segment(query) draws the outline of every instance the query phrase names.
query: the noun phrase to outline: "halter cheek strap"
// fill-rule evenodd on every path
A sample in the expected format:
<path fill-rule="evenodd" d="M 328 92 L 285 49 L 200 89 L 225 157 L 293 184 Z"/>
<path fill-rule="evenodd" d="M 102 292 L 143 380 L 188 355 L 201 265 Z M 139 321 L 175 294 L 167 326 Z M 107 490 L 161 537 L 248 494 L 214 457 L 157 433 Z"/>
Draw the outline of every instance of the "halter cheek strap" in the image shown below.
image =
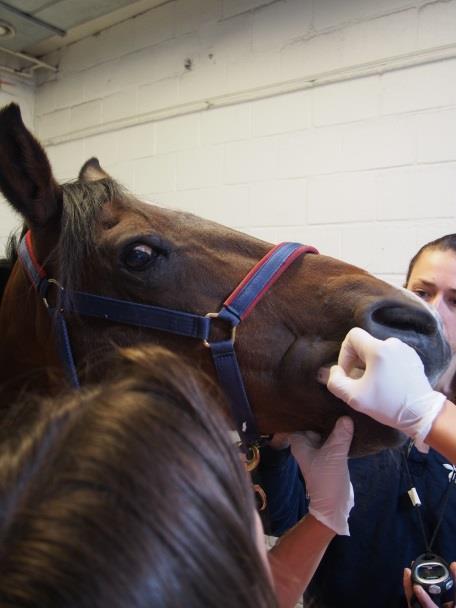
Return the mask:
<path fill-rule="evenodd" d="M 246 392 L 234 347 L 237 326 L 248 316 L 259 301 L 296 258 L 306 253 L 318 254 L 314 247 L 293 243 L 283 243 L 274 247 L 257 263 L 225 301 L 218 313 L 208 313 L 203 316 L 177 310 L 142 304 L 79 291 L 66 292 L 55 279 L 49 279 L 34 254 L 29 231 L 19 245 L 19 257 L 30 280 L 41 297 L 52 319 L 61 358 L 69 380 L 74 387 L 80 387 L 65 317 L 65 313 L 75 313 L 79 315 L 105 319 L 109 321 L 164 331 L 201 340 L 210 349 L 219 381 L 227 396 L 242 444 L 249 446 L 258 443 L 260 438 Z M 230 329 L 228 338 L 219 341 L 211 340 L 212 326 L 215 319 L 227 323 Z M 50 306 L 46 296 L 51 285 L 58 287 L 55 306 Z"/>
<path fill-rule="evenodd" d="M 249 402 L 234 348 L 235 336 L 235 328 L 250 314 L 254 307 L 296 258 L 305 253 L 319 253 L 315 248 L 297 243 L 283 243 L 276 246 L 257 263 L 225 301 L 220 311 L 215 316 L 231 325 L 232 329 L 231 339 L 209 343 L 219 382 L 228 398 L 241 438 L 248 446 L 257 442 L 259 437 L 254 418 Z"/>

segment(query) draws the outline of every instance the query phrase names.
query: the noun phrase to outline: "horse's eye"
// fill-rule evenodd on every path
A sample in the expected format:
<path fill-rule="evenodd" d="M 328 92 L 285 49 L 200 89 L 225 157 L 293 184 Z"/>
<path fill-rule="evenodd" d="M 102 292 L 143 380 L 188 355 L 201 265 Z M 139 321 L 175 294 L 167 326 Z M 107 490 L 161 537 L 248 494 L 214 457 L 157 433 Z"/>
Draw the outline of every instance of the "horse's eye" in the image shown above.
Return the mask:
<path fill-rule="evenodd" d="M 156 252 L 149 245 L 142 243 L 136 243 L 128 248 L 123 255 L 123 262 L 125 266 L 132 270 L 143 270 L 156 258 Z"/>

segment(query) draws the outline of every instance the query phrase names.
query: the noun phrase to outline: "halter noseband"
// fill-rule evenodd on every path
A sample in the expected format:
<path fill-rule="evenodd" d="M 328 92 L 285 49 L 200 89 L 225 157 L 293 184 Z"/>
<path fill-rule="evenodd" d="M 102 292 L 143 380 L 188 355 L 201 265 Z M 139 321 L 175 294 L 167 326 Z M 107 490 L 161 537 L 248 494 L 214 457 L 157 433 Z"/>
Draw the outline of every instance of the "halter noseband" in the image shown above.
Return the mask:
<path fill-rule="evenodd" d="M 293 243 L 281 243 L 270 250 L 250 271 L 226 300 L 218 312 L 201 315 L 76 291 L 69 293 L 54 279 L 49 279 L 34 255 L 30 230 L 20 242 L 18 255 L 30 280 L 41 297 L 53 321 L 60 355 L 70 382 L 74 387 L 79 388 L 79 381 L 64 313 L 70 312 L 83 316 L 100 318 L 115 322 L 164 331 L 201 340 L 211 351 L 219 382 L 227 396 L 240 438 L 245 447 L 258 444 L 260 439 L 244 385 L 234 348 L 236 328 L 250 313 L 267 291 L 296 258 L 306 253 L 319 253 L 314 247 Z M 215 318 L 228 324 L 230 328 L 230 337 L 217 341 L 211 341 L 211 327 Z M 58 287 L 58 296 L 55 306 L 50 306 L 47 299 L 47 291 L 52 284 Z"/>

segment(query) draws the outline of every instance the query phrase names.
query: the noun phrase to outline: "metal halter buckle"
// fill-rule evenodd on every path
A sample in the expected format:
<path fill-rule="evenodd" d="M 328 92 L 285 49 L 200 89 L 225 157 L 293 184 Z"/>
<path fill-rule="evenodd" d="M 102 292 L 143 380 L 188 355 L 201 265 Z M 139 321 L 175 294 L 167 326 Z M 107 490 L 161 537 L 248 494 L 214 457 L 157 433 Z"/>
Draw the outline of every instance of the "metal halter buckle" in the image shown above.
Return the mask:
<path fill-rule="evenodd" d="M 55 279 L 51 278 L 52 279 L 48 279 L 47 283 L 49 284 L 56 285 L 59 290 L 60 288 L 61 295 L 62 295 L 64 291 L 64 287 Z M 46 294 L 42 297 L 43 302 L 47 310 L 51 308 L 51 306 L 48 301 L 47 296 L 47 291 L 49 290 L 46 290 Z M 63 308 L 61 308 L 60 311 L 63 312 Z"/>
<path fill-rule="evenodd" d="M 235 339 L 237 326 L 233 325 L 231 325 L 231 334 L 230 339 L 232 343 L 233 345 L 235 341 Z M 219 313 L 210 312 L 205 315 L 206 318 L 210 318 L 215 319 L 219 317 Z M 208 339 L 204 339 L 203 343 L 205 347 L 210 348 L 211 346 L 211 341 L 210 343 Z M 223 322 L 227 323 L 229 322 L 225 321 Z"/>
<path fill-rule="evenodd" d="M 259 447 L 255 444 L 247 447 L 246 456 L 246 461 L 245 463 L 247 471 L 251 471 L 255 469 L 258 465 L 260 461 L 260 454 Z"/>
<path fill-rule="evenodd" d="M 258 511 L 260 511 L 260 512 L 265 510 L 267 506 L 267 496 L 265 492 L 262 487 L 258 484 L 254 484 L 253 487 L 257 504 Z"/>

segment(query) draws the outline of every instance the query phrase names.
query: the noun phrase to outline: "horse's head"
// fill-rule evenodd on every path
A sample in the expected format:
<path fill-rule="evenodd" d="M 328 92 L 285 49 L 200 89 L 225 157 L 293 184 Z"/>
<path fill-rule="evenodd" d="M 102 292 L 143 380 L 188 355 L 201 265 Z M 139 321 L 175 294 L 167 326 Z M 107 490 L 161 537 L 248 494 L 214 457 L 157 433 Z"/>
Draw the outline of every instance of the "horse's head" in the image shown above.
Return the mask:
<path fill-rule="evenodd" d="M 58 186 L 44 151 L 23 125 L 18 107 L 10 105 L 0 113 L 0 187 L 12 206 L 21 214 L 30 229 L 34 255 L 46 272 L 66 290 L 78 290 L 202 315 L 219 310 L 227 296 L 270 248 L 270 244 L 192 215 L 141 202 L 112 181 L 94 158 L 85 164 L 76 182 Z M 318 368 L 336 360 L 342 338 L 353 325 L 363 327 L 379 338 L 397 336 L 414 347 L 422 357 L 429 378 L 436 379 L 447 363 L 449 352 L 437 320 L 420 301 L 353 266 L 326 256 L 308 254 L 295 260 L 241 325 L 236 338 L 236 349 L 247 392 L 261 433 L 310 429 L 327 435 L 339 415 L 347 413 L 347 408 L 316 381 Z M 50 333 L 50 323 L 45 307 L 20 264 L 16 264 L 4 295 L 0 316 L 0 328 L 3 343 L 0 362 L 0 382 L 13 384 L 12 378 L 34 369 L 60 365 Z M 103 319 L 82 318 L 69 314 L 68 320 L 75 358 L 83 376 L 91 380 L 109 373 L 102 356 L 116 344 L 123 345 L 154 341 L 179 352 L 213 375 L 214 371 L 209 352 L 201 341 Z M 365 454 L 401 442 L 400 434 L 350 410 L 356 424 L 352 454 Z M 215 333 L 227 331 L 223 326 L 213 328 Z"/>

